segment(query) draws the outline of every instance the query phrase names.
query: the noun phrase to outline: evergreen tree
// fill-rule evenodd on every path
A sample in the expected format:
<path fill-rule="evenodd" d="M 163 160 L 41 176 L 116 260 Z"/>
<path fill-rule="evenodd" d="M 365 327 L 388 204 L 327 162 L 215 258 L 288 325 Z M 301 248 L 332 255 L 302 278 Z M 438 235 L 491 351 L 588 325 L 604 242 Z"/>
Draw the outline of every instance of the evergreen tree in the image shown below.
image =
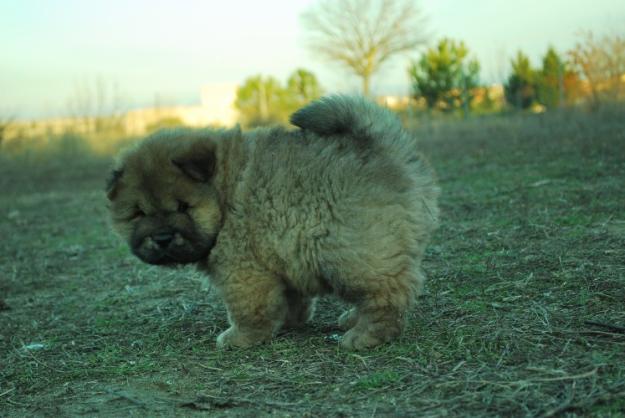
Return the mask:
<path fill-rule="evenodd" d="M 537 94 L 537 101 L 541 104 L 548 108 L 556 108 L 560 106 L 564 100 L 564 94 L 565 64 L 553 47 L 549 47 L 548 51 L 543 58 L 542 69 L 539 75 L 536 86 Z"/>
<path fill-rule="evenodd" d="M 532 68 L 528 57 L 520 51 L 511 63 L 512 67 L 512 73 L 504 86 L 506 101 L 512 106 L 519 109 L 527 109 L 536 101 L 536 72 Z"/>
<path fill-rule="evenodd" d="M 469 50 L 463 42 L 457 42 L 450 39 L 442 39 L 435 48 L 430 48 L 421 58 L 418 62 L 413 62 L 409 69 L 409 73 L 412 81 L 413 95 L 417 98 L 425 99 L 428 108 L 449 111 L 460 108 L 467 114 L 473 95 L 473 90 L 478 86 L 480 66 L 477 60 L 469 58 Z"/>

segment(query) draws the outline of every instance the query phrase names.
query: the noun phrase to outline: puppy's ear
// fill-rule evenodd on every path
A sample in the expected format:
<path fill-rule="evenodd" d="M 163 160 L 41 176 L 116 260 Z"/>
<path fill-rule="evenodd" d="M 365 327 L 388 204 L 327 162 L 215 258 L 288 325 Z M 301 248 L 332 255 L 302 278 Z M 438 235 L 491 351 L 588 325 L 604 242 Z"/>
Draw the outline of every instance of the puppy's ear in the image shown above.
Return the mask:
<path fill-rule="evenodd" d="M 107 180 L 105 189 L 108 200 L 113 200 L 118 192 L 120 180 L 123 175 L 123 169 L 114 169 L 110 174 Z"/>
<path fill-rule="evenodd" d="M 182 172 L 193 180 L 199 182 L 208 182 L 212 177 L 214 173 L 216 164 L 216 158 L 214 150 L 212 147 L 204 146 L 194 146 L 185 154 L 171 160 L 173 164 L 179 168 Z"/>

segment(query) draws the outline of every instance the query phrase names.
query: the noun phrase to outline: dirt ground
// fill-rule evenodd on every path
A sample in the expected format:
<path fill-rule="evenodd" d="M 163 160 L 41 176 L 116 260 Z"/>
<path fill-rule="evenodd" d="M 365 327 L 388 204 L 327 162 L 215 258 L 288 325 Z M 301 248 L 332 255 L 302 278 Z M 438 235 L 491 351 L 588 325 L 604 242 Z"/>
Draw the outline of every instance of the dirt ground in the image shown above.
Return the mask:
<path fill-rule="evenodd" d="M 192 269 L 164 269 L 141 264 L 108 229 L 103 186 L 110 160 L 77 150 L 15 157 L 0 156 L 0 416 L 341 416 L 572 416 L 625 417 L 625 113 L 619 109 L 591 114 L 581 112 L 472 119 L 464 122 L 424 123 L 415 130 L 438 173 L 442 187 L 442 226 L 429 249 L 425 266 L 430 280 L 412 313 L 405 335 L 397 342 L 367 352 L 347 352 L 338 348 L 336 318 L 344 307 L 338 299 L 322 299 L 314 321 L 306 329 L 282 334 L 270 344 L 246 350 L 216 351 L 214 339 L 227 325 L 225 312 L 206 279 Z"/>

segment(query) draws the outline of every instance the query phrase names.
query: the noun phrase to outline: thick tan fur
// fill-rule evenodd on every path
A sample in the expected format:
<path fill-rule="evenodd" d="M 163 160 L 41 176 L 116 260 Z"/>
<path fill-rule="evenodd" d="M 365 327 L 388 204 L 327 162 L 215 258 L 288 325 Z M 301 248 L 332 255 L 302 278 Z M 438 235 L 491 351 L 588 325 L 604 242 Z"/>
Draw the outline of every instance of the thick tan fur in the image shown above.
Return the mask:
<path fill-rule="evenodd" d="M 340 344 L 349 349 L 366 349 L 400 336 L 408 310 L 424 281 L 421 262 L 427 242 L 438 223 L 437 189 L 429 166 L 417 152 L 414 139 L 405 132 L 391 113 L 361 98 L 333 96 L 311 104 L 294 114 L 291 121 L 301 129 L 290 131 L 281 128 L 263 129 L 242 133 L 237 129 L 222 131 L 171 130 L 159 132 L 122 156 L 108 188 L 114 228 L 131 243 L 134 252 L 145 261 L 157 264 L 193 262 L 206 271 L 225 302 L 231 326 L 216 339 L 220 347 L 244 347 L 271 339 L 281 327 L 300 326 L 312 317 L 315 297 L 333 292 L 354 306 L 340 317 L 339 324 L 346 332 Z M 162 231 L 171 239 L 163 246 Z"/>

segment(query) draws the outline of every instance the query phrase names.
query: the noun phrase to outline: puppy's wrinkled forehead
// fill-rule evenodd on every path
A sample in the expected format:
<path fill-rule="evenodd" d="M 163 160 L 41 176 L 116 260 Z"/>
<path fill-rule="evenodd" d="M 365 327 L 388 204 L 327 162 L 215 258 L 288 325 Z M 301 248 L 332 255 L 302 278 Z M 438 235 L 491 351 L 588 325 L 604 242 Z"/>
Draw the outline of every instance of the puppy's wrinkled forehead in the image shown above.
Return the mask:
<path fill-rule="evenodd" d="M 175 200 L 176 195 L 190 194 L 192 188 L 196 188 L 200 184 L 206 184 L 210 182 L 215 172 L 216 166 L 216 140 L 222 137 L 230 137 L 240 134 L 239 128 L 228 131 L 194 130 L 179 129 L 160 131 L 145 139 L 134 148 L 123 154 L 117 168 L 112 174 L 107 185 L 107 195 L 112 202 L 122 196 L 125 189 L 144 196 L 146 200 L 150 200 L 150 205 L 156 205 L 166 199 Z"/>
<path fill-rule="evenodd" d="M 136 185 L 129 186 L 129 190 L 132 190 L 132 196 L 129 196 L 129 199 L 134 201 L 136 205 L 148 213 L 150 209 L 159 212 L 173 210 L 177 199 L 177 195 L 173 193 L 176 189 L 172 184 L 168 176 L 149 177 L 148 173 L 143 172 L 144 176 L 134 178 L 137 180 Z"/>
<path fill-rule="evenodd" d="M 176 183 L 180 183 L 180 174 L 177 169 L 168 157 L 159 152 L 142 152 L 140 150 L 134 155 L 130 155 L 126 160 L 124 164 L 124 172 L 126 175 L 121 179 L 130 189 L 138 191 L 145 195 L 154 197 L 158 201 L 160 196 L 168 193 L 175 188 Z"/>
<path fill-rule="evenodd" d="M 126 160 L 123 175 L 120 181 L 120 189 L 119 198 L 124 200 L 128 203 L 133 203 L 145 211 L 165 212 L 174 211 L 179 201 L 187 201 L 195 195 L 197 184 L 187 176 L 168 158 L 157 158 L 153 155 L 148 156 L 143 152 L 138 158 L 131 157 Z"/>

